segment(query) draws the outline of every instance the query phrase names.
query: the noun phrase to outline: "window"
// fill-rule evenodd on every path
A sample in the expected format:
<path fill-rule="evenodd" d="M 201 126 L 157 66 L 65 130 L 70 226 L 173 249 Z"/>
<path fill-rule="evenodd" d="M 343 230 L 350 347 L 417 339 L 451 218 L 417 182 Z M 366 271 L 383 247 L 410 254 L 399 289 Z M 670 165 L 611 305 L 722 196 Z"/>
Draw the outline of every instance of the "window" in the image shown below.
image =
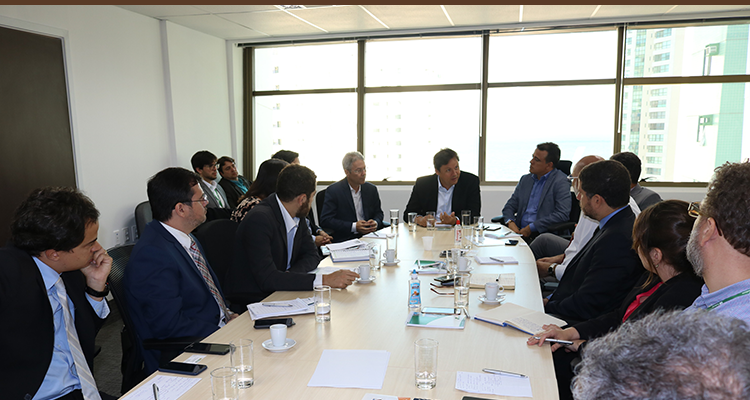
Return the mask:
<path fill-rule="evenodd" d="M 666 107 L 666 100 L 654 100 L 656 101 L 651 101 L 649 104 L 649 106 L 653 108 L 657 108 Z"/>
<path fill-rule="evenodd" d="M 662 111 L 658 112 L 650 112 L 649 114 L 649 118 L 652 119 L 664 119 L 666 116 L 666 112 Z M 663 129 L 664 128 L 663 123 L 661 129 Z"/>
<path fill-rule="evenodd" d="M 651 142 L 663 142 L 664 140 L 664 135 L 662 134 L 649 134 L 647 137 L 648 141 Z"/>
<path fill-rule="evenodd" d="M 647 152 L 652 153 L 663 153 L 663 146 L 656 146 L 650 145 L 648 146 L 647 147 Z"/>
<path fill-rule="evenodd" d="M 653 175 L 661 175 L 662 173 L 662 169 L 660 168 L 653 168 L 649 167 L 647 168 L 646 169 L 646 174 Z"/>
<path fill-rule="evenodd" d="M 655 43 L 654 46 L 654 50 L 670 49 L 671 45 L 671 41 L 665 41 L 663 42 Z"/>
<path fill-rule="evenodd" d="M 661 164 L 662 162 L 662 157 L 653 156 L 650 156 L 646 157 L 646 163 L 651 164 Z"/>
<path fill-rule="evenodd" d="M 669 71 L 669 65 L 663 65 L 659 66 L 655 66 L 652 68 L 652 72 L 655 73 L 665 73 Z"/>
<path fill-rule="evenodd" d="M 651 130 L 664 130 L 665 123 L 651 123 L 648 125 L 648 129 Z"/>
<path fill-rule="evenodd" d="M 662 61 L 666 61 L 670 59 L 670 53 L 665 53 L 661 54 L 656 54 L 653 59 L 655 62 Z"/>
<path fill-rule="evenodd" d="M 669 89 L 665 88 L 661 88 L 659 89 L 652 89 L 650 92 L 651 96 L 666 96 L 668 92 L 666 91 Z"/>
<path fill-rule="evenodd" d="M 659 38 L 668 37 L 671 35 L 671 28 L 667 28 L 669 29 L 657 30 L 655 34 L 655 38 Z"/>

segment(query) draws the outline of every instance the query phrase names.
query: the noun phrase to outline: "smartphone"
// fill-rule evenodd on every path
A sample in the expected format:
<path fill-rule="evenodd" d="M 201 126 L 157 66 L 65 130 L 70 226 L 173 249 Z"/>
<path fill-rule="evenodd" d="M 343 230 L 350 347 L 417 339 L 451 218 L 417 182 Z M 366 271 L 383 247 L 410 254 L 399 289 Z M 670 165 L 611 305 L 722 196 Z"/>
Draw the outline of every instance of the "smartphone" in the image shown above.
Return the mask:
<path fill-rule="evenodd" d="M 518 240 L 509 239 L 505 244 L 507 246 L 514 246 L 518 244 Z"/>
<path fill-rule="evenodd" d="M 424 307 L 426 308 L 422 308 L 421 312 L 424 314 L 432 314 L 451 315 L 458 314 L 460 313 L 460 309 L 451 308 L 437 307 Z"/>
<path fill-rule="evenodd" d="M 256 320 L 254 326 L 255 329 L 268 329 L 271 325 L 278 324 L 284 324 L 288 327 L 295 325 L 293 318 L 280 318 L 276 319 L 266 319 Z"/>
<path fill-rule="evenodd" d="M 202 343 L 196 342 L 186 346 L 184 350 L 185 352 L 210 354 L 223 355 L 227 354 L 230 350 L 230 346 L 226 344 Z"/>
<path fill-rule="evenodd" d="M 485 225 L 484 228 L 485 231 L 496 231 L 502 228 L 502 225 L 498 225 L 493 227 L 491 226 Z"/>
<path fill-rule="evenodd" d="M 434 278 L 434 280 L 442 284 L 443 285 L 448 285 L 453 284 L 455 278 L 446 276 L 442 276 Z"/>
<path fill-rule="evenodd" d="M 166 372 L 179 374 L 192 375 L 197 375 L 206 370 L 208 366 L 201 364 L 195 364 L 179 362 L 170 362 L 166 364 L 159 367 L 158 370 L 162 372 Z"/>
<path fill-rule="evenodd" d="M 464 396 L 463 395 L 462 400 L 491 400 L 487 398 L 482 398 L 470 396 Z"/>

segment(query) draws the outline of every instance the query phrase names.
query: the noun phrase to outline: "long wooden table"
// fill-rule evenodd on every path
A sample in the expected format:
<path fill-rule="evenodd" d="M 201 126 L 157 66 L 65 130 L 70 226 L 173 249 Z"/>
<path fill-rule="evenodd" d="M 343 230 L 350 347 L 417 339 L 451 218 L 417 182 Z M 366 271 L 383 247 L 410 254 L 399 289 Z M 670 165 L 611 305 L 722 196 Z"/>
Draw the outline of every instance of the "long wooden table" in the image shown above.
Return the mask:
<path fill-rule="evenodd" d="M 203 341 L 215 343 L 228 343 L 241 337 L 254 340 L 255 384 L 252 388 L 240 390 L 240 399 L 360 399 L 367 393 L 431 399 L 459 399 L 470 394 L 455 389 L 456 371 L 480 372 L 486 367 L 529 375 L 534 399 L 558 399 L 556 380 L 549 347 L 526 346 L 527 335 L 514 329 L 501 327 L 475 320 L 467 320 L 465 330 L 407 327 L 405 323 L 408 313 L 408 280 L 416 259 L 438 260 L 439 251 L 454 247 L 452 231 L 435 231 L 433 251 L 423 251 L 421 236 L 429 233 L 419 226 L 416 232 L 409 232 L 401 223 L 398 242 L 399 266 L 386 266 L 372 272 L 377 279 L 371 284 L 354 284 L 343 290 L 333 289 L 331 319 L 329 323 L 317 323 L 313 314 L 293 316 L 296 325 L 288 329 L 288 337 L 298 342 L 295 347 L 284 353 L 272 353 L 262 348 L 261 343 L 271 337 L 268 329 L 256 330 L 247 311 Z M 307 387 L 324 349 L 350 349 L 385 350 L 391 353 L 382 390 Z M 477 265 L 476 261 L 472 262 L 473 273 L 515 272 L 516 290 L 505 290 L 506 300 L 534 310 L 543 311 L 539 283 L 532 253 L 521 239 L 518 246 L 473 247 L 482 255 L 509 255 L 518 259 L 519 265 Z M 437 387 L 430 390 L 417 390 L 414 380 L 414 341 L 420 338 L 433 338 L 439 342 Z M 208 371 L 198 375 L 204 379 L 182 396 L 180 400 L 211 399 L 210 371 L 221 366 L 230 366 L 230 356 L 208 355 L 201 363 L 208 365 Z M 422 306 L 453 307 L 453 296 L 439 296 L 428 290 L 435 275 L 420 275 Z M 485 291 L 473 288 L 470 292 L 470 316 L 495 307 L 481 303 L 477 298 Z M 310 297 L 314 294 L 310 292 L 276 292 L 265 300 L 271 301 Z M 333 265 L 329 256 L 319 265 L 351 268 L 364 262 L 340 263 Z M 385 239 L 365 239 L 379 242 L 382 252 L 385 247 Z M 505 397 L 481 394 L 476 397 L 496 399 Z M 192 354 L 184 353 L 174 360 L 182 361 Z M 452 292 L 452 288 L 441 288 L 443 292 Z"/>

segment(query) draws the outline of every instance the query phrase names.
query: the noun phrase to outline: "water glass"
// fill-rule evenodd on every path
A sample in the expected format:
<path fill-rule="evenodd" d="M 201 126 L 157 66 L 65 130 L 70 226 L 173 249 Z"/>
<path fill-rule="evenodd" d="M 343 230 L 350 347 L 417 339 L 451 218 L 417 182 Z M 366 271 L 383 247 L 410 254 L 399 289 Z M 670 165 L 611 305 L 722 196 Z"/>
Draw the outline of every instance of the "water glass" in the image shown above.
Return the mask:
<path fill-rule="evenodd" d="M 368 247 L 369 251 L 369 263 L 371 270 L 376 270 L 380 268 L 380 247 L 376 244 L 371 243 Z"/>
<path fill-rule="evenodd" d="M 416 212 L 412 212 L 407 214 L 408 221 L 407 222 L 409 231 L 412 232 L 416 231 L 416 220 L 417 214 Z"/>
<path fill-rule="evenodd" d="M 464 272 L 457 272 L 454 277 L 454 308 L 461 308 L 468 309 L 469 303 L 470 273 Z"/>
<path fill-rule="evenodd" d="M 471 217 L 471 210 L 462 210 L 461 213 L 461 222 L 462 226 L 467 227 L 465 226 L 470 226 L 472 222 Z"/>
<path fill-rule="evenodd" d="M 237 400 L 238 396 L 239 396 L 237 384 L 237 371 L 232 367 L 222 367 L 213 370 L 211 373 L 211 381 L 213 397 L 214 400 Z"/>
<path fill-rule="evenodd" d="M 448 273 L 451 274 L 455 273 L 458 263 L 459 258 L 463 250 L 459 248 L 454 248 L 452 249 L 446 250 L 446 256 Z"/>
<path fill-rule="evenodd" d="M 484 220 L 483 216 L 475 216 L 474 219 L 474 230 L 475 236 L 479 239 L 483 238 L 484 236 Z"/>
<path fill-rule="evenodd" d="M 314 295 L 315 315 L 316 321 L 322 323 L 330 321 L 331 317 L 331 287 L 324 285 L 314 287 Z"/>
<path fill-rule="evenodd" d="M 252 387 L 254 383 L 253 345 L 253 341 L 249 339 L 241 339 L 230 342 L 230 358 L 232 367 L 237 371 L 237 387 L 241 389 Z"/>
<path fill-rule="evenodd" d="M 392 233 L 390 233 L 386 235 L 386 245 L 387 245 L 386 249 L 393 249 L 394 251 L 394 257 L 398 257 L 398 236 Z"/>
<path fill-rule="evenodd" d="M 397 209 L 390 209 L 390 215 L 391 233 L 398 235 L 399 210 Z"/>
<path fill-rule="evenodd" d="M 426 227 L 428 231 L 434 231 L 436 228 L 435 223 L 436 225 L 436 212 L 432 211 L 428 211 L 426 214 L 425 218 Z"/>
<path fill-rule="evenodd" d="M 438 354 L 438 343 L 435 339 L 423 338 L 415 341 L 415 383 L 418 389 L 433 389 L 436 385 Z"/>

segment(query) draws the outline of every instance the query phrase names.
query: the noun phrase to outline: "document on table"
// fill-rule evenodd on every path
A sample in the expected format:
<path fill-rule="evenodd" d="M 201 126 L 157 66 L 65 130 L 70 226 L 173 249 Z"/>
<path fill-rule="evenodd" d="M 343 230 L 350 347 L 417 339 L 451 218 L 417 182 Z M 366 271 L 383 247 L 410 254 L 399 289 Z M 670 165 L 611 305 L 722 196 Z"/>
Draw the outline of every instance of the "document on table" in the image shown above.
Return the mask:
<path fill-rule="evenodd" d="M 253 321 L 263 318 L 283 316 L 306 314 L 314 312 L 313 298 L 306 298 L 302 299 L 298 298 L 293 300 L 288 300 L 269 302 L 263 302 L 248 304 L 247 308 Z"/>
<path fill-rule="evenodd" d="M 314 373 L 308 384 L 309 387 L 326 387 L 349 388 L 382 389 L 390 355 L 389 351 L 379 350 L 328 350 L 324 350 Z"/>
<path fill-rule="evenodd" d="M 367 243 L 358 239 L 352 239 L 347 241 L 339 243 L 332 243 L 325 246 L 331 251 L 334 251 L 352 248 L 364 247 L 366 248 Z"/>
<path fill-rule="evenodd" d="M 481 373 L 474 373 L 461 371 L 457 371 L 456 382 L 455 389 L 471 393 L 484 394 L 490 394 L 502 396 L 527 397 L 532 397 L 532 392 L 529 377 L 517 377 L 493 374 Z"/>
<path fill-rule="evenodd" d="M 139 388 L 128 395 L 121 400 L 154 400 L 153 388 L 152 384 L 156 384 L 159 388 L 160 400 L 176 400 L 190 389 L 202 379 L 200 378 L 194 378 L 157 375 L 145 383 Z M 205 371 L 204 375 L 209 375 Z"/>
<path fill-rule="evenodd" d="M 386 239 L 388 234 L 390 234 L 391 230 L 390 226 L 377 231 L 373 232 L 367 234 L 362 237 L 365 238 L 373 238 Z"/>

